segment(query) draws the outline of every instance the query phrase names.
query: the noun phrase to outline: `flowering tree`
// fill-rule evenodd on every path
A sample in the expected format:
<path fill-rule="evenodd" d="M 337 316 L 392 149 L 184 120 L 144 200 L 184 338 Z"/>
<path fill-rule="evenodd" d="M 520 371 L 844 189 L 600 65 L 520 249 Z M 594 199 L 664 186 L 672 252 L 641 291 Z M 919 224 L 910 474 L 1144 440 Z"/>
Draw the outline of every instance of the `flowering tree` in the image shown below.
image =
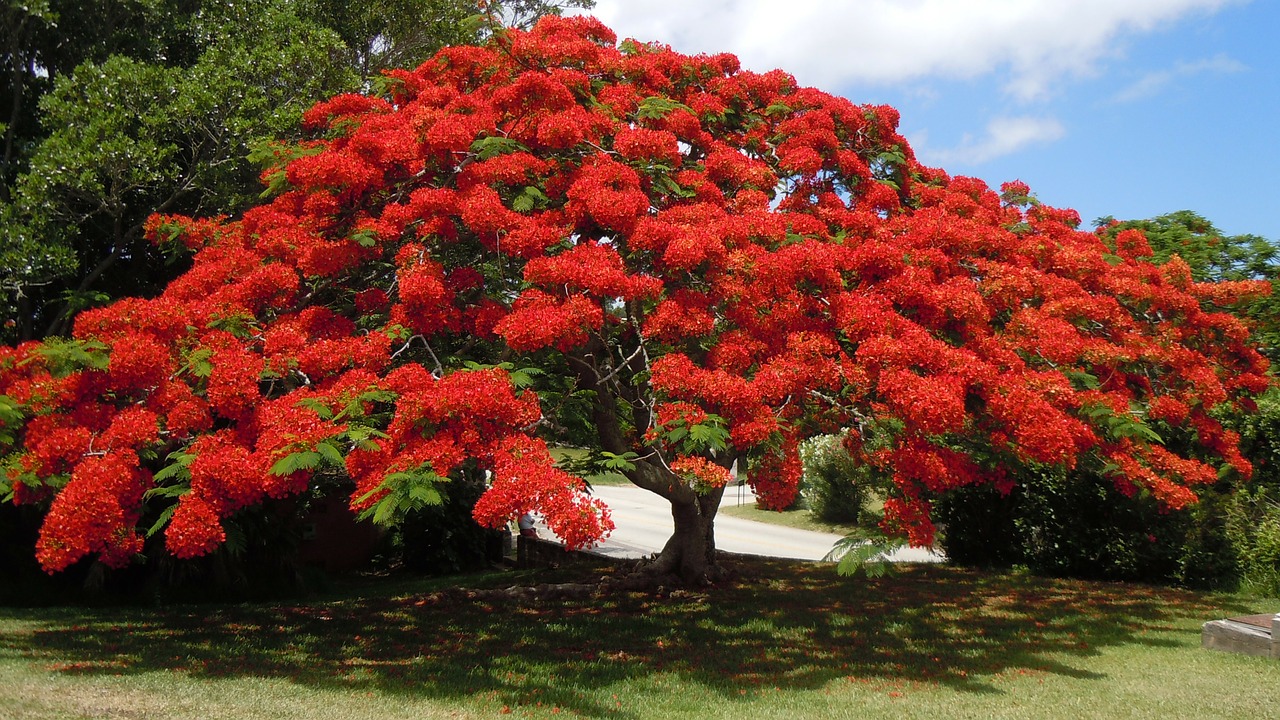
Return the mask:
<path fill-rule="evenodd" d="M 263 175 L 271 200 L 235 220 L 153 216 L 147 232 L 160 245 L 181 244 L 195 252 L 192 268 L 153 299 L 130 299 L 80 315 L 71 340 L 23 345 L 0 353 L 0 435 L 13 502 L 49 504 L 36 554 L 52 572 L 91 554 L 119 566 L 139 552 L 148 525 L 179 558 L 207 554 L 224 540 L 223 520 L 266 499 L 298 493 L 325 474 L 350 478 L 352 507 L 384 520 L 434 499 L 462 471 L 492 473 L 473 515 L 490 526 L 535 509 L 572 546 L 586 546 L 609 533 L 610 517 L 577 477 L 555 466 L 543 440 L 575 408 L 590 417 L 599 461 L 670 501 L 676 529 L 655 567 L 694 580 L 715 570 L 713 518 L 735 460 L 766 507 L 784 508 L 798 489 L 798 440 L 815 432 L 840 431 L 854 456 L 892 471 L 885 525 L 919 545 L 931 543 L 930 498 L 953 487 L 987 482 L 1008 489 L 1011 465 L 1037 463 L 1098 468 L 1123 489 L 1182 507 L 1225 466 L 1250 470 L 1212 411 L 1265 389 L 1264 365 L 1237 319 L 1213 309 L 1259 289 L 1254 283 L 1196 284 L 1183 262 L 1154 266 L 1141 232 L 1122 232 L 1111 245 L 1078 230 L 1076 213 L 1038 205 L 1017 182 L 999 196 L 978 181 L 922 167 L 896 129 L 897 113 L 800 87 L 784 72 L 746 73 L 730 55 L 687 57 L 662 47 L 624 42 L 591 18 L 546 18 L 531 31 L 501 33 L 486 47 L 449 48 L 414 71 L 391 71 L 377 94 L 336 96 L 305 115 L 314 140 L 281 150 L 278 164 Z M 860 430 L 870 423 L 893 430 L 887 447 L 864 450 Z"/>

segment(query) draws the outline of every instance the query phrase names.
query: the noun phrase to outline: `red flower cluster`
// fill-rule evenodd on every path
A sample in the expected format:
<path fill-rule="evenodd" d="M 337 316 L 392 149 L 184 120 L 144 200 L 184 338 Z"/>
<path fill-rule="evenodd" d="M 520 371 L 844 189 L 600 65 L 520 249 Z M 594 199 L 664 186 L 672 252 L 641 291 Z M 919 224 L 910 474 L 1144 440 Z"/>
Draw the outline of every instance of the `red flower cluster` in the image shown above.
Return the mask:
<path fill-rule="evenodd" d="M 798 439 L 793 435 L 784 438 L 781 448 L 769 448 L 754 458 L 749 467 L 747 478 L 755 493 L 759 507 L 768 510 L 783 510 L 791 506 L 796 497 L 802 472 L 798 449 Z"/>
<path fill-rule="evenodd" d="M 678 455 L 671 463 L 670 469 L 688 480 L 693 488 L 701 493 L 711 489 L 723 487 L 733 480 L 732 473 L 727 469 L 699 456 Z"/>

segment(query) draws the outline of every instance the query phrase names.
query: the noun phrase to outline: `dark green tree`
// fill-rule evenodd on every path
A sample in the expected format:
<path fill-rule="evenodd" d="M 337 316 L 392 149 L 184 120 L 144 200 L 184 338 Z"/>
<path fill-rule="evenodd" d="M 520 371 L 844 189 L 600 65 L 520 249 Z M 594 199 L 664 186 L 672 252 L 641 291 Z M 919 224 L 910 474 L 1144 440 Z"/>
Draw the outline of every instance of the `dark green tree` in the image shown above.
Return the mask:
<path fill-rule="evenodd" d="M 190 67 L 175 67 L 159 61 L 113 55 L 101 62 L 85 62 L 54 80 L 52 89 L 40 99 L 41 124 L 50 130 L 27 159 L 27 168 L 12 187 L 12 202 L 3 209 L 4 285 L 10 292 L 19 338 L 65 333 L 77 309 L 122 294 L 145 294 L 168 278 L 161 253 L 142 240 L 142 222 L 153 212 L 233 213 L 256 195 L 256 168 L 248 159 L 251 147 L 290 133 L 300 113 L 317 98 L 352 85 L 352 73 L 337 60 L 343 47 L 334 33 L 302 19 L 282 6 L 250 16 L 208 16 L 192 28 L 205 47 Z"/>
<path fill-rule="evenodd" d="M 67 333 L 77 310 L 125 295 L 150 294 L 181 268 L 181 258 L 167 257 L 141 239 L 142 221 L 154 212 L 233 216 L 261 192 L 258 161 L 274 161 L 268 141 L 296 139 L 299 114 L 321 98 L 345 91 L 367 89 L 387 67 L 415 67 L 444 45 L 472 42 L 494 29 L 499 19 L 519 23 L 563 8 L 590 5 L 589 0 L 483 3 L 464 0 L 394 0 L 374 6 L 321 0 L 277 0 L 238 4 L 183 0 L 6 0 L 2 16 L 5 83 L 0 100 L 8 111 L 0 175 L 0 311 L 6 319 L 0 337 L 13 341 Z"/>
<path fill-rule="evenodd" d="M 1110 216 L 1094 221 L 1106 237 L 1113 239 L 1123 230 L 1136 229 L 1143 231 L 1154 253 L 1153 260 L 1158 263 L 1167 262 L 1174 254 L 1179 256 L 1191 266 L 1193 278 L 1202 282 L 1272 279 L 1280 272 L 1280 248 L 1265 238 L 1251 234 L 1228 236 L 1197 212 L 1181 210 L 1148 219 L 1118 222 Z"/>
<path fill-rule="evenodd" d="M 1259 298 L 1229 310 L 1248 321 L 1259 347 L 1274 360 L 1280 344 L 1280 264 L 1280 245 L 1255 234 L 1227 235 L 1202 215 L 1189 210 L 1180 210 L 1148 219 L 1117 222 L 1114 218 L 1104 217 L 1095 221 L 1099 233 L 1112 244 L 1121 232 L 1132 229 L 1142 230 L 1152 250 L 1154 263 L 1163 264 L 1176 255 L 1187 263 L 1195 280 L 1202 282 L 1223 282 L 1257 280 L 1271 282 L 1272 290 L 1270 296 Z"/>

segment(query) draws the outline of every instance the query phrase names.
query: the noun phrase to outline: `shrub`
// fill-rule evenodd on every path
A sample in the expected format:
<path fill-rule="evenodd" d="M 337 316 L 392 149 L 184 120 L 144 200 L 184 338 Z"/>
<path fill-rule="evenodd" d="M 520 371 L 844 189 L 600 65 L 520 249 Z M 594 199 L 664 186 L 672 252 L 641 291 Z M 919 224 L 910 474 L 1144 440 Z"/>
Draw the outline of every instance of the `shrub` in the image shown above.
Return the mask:
<path fill-rule="evenodd" d="M 941 546 L 951 561 L 961 565 L 991 567 L 1023 566 L 1035 573 L 1053 576 L 1169 583 L 1209 588 L 1229 584 L 1237 573 L 1236 556 L 1226 535 L 1223 506 L 1227 491 L 1212 488 L 1202 493 L 1202 503 L 1181 511 L 1164 510 L 1150 495 L 1128 496 L 1120 492 L 1109 478 L 1095 473 L 1079 472 L 1072 474 L 1053 468 L 1027 468 L 1021 472 L 1016 486 L 1005 497 L 988 487 L 962 488 L 949 494 L 938 504 L 936 515 L 945 526 Z"/>
<path fill-rule="evenodd" d="M 481 526 L 472 518 L 471 509 L 485 489 L 483 483 L 465 479 L 448 483 L 443 493 L 443 502 L 438 505 L 428 505 L 409 513 L 401 524 L 389 533 L 387 555 L 403 567 L 414 572 L 436 575 L 444 575 L 482 568 L 501 556 L 501 533 Z"/>
<path fill-rule="evenodd" d="M 801 444 L 800 451 L 803 468 L 801 491 L 804 501 L 815 518 L 828 523 L 856 523 L 860 518 L 867 498 L 866 467 L 858 464 L 845 449 L 836 435 L 825 435 L 812 438 Z"/>
<path fill-rule="evenodd" d="M 990 486 L 971 486 L 955 490 L 944 497 L 935 505 L 934 516 L 940 530 L 939 543 L 951 563 L 970 567 L 1011 567 L 1024 561 L 1015 520 L 1018 497 L 1011 495 L 1003 495 Z"/>
<path fill-rule="evenodd" d="M 1237 493 L 1228 504 L 1226 527 L 1239 566 L 1240 584 L 1242 590 L 1269 597 L 1280 597 L 1280 493 L 1264 488 L 1245 489 Z"/>

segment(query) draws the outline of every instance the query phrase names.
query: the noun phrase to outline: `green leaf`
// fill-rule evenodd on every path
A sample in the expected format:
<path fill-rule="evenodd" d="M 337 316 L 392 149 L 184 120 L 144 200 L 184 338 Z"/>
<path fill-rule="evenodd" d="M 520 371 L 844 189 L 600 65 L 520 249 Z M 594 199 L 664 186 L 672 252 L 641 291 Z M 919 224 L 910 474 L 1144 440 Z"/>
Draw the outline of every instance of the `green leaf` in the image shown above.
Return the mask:
<path fill-rule="evenodd" d="M 53 376 L 62 377 L 83 369 L 105 371 L 110 363 L 106 345 L 96 340 L 68 340 L 56 337 L 44 339 L 37 352 L 43 356 Z"/>
<path fill-rule="evenodd" d="M 716 424 L 706 423 L 690 426 L 689 431 L 689 440 L 699 449 L 723 450 L 727 448 L 729 433 L 724 427 Z"/>
<path fill-rule="evenodd" d="M 394 340 L 403 341 L 409 339 L 413 335 L 412 331 L 399 324 L 387 326 L 383 331 L 390 339 Z"/>
<path fill-rule="evenodd" d="M 369 402 L 375 402 L 388 403 L 397 399 L 398 394 L 392 391 L 379 389 L 374 388 L 362 393 L 356 397 L 354 402 L 362 403 Z"/>
<path fill-rule="evenodd" d="M 318 452 L 329 465 L 337 467 L 345 467 L 345 459 L 341 451 L 328 441 L 322 441 L 315 446 Z"/>
<path fill-rule="evenodd" d="M 377 245 L 377 234 L 374 230 L 366 228 L 358 231 L 352 234 L 349 239 L 355 242 L 362 247 L 370 248 Z"/>
<path fill-rule="evenodd" d="M 211 361 L 213 354 L 213 350 L 209 348 L 199 348 L 188 354 L 186 363 L 176 374 L 181 375 L 186 372 L 189 372 L 196 377 L 202 378 L 206 378 L 210 377 L 213 367 Z"/>
<path fill-rule="evenodd" d="M 24 417 L 22 406 L 7 395 L 0 395 L 0 446 L 12 445 L 16 439 L 15 429 L 23 424 Z"/>
<path fill-rule="evenodd" d="M 144 495 L 144 499 L 151 499 L 155 497 L 176 498 L 182 497 L 190 492 L 190 487 L 184 484 L 179 485 L 174 485 L 154 487 L 146 491 Z"/>
<path fill-rule="evenodd" d="M 529 212 L 539 207 L 545 206 L 549 199 L 541 189 L 535 186 L 527 186 L 512 200 L 512 209 L 518 212 L 525 213 Z"/>
<path fill-rule="evenodd" d="M 636 469 L 633 461 L 639 458 L 638 454 L 634 452 L 627 452 L 620 455 L 609 452 L 601 452 L 600 454 L 603 460 L 600 464 L 605 468 L 609 470 L 623 472 Z"/>
<path fill-rule="evenodd" d="M 1072 383 L 1078 389 L 1095 390 L 1099 389 L 1101 385 L 1097 377 L 1085 371 L 1076 369 L 1064 369 L 1062 372 Z"/>
<path fill-rule="evenodd" d="M 256 318 L 247 314 L 236 314 L 216 318 L 209 322 L 208 327 L 212 329 L 224 330 L 238 338 L 244 340 L 251 338 L 257 332 L 256 323 Z"/>
<path fill-rule="evenodd" d="M 196 459 L 196 455 L 191 452 L 184 452 L 181 450 L 175 450 L 168 455 L 165 460 L 172 460 L 169 465 L 154 475 L 155 482 L 159 483 L 170 478 L 181 477 L 191 466 L 191 462 Z"/>
<path fill-rule="evenodd" d="M 248 535 L 238 523 L 230 520 L 223 520 L 223 525 L 226 539 L 224 545 L 225 550 L 233 556 L 239 556 L 247 549 L 248 543 Z"/>
<path fill-rule="evenodd" d="M 370 519 L 376 524 L 386 526 L 391 524 L 399 510 L 398 499 L 393 496 L 387 496 L 374 505 L 371 509 L 371 513 L 367 511 L 360 515 L 360 519 Z"/>
<path fill-rule="evenodd" d="M 269 470 L 270 474 L 281 476 L 290 475 L 301 470 L 313 470 L 320 466 L 323 457 L 319 452 L 311 451 L 299 451 L 286 456 L 275 462 Z"/>
<path fill-rule="evenodd" d="M 373 78 L 371 82 L 372 93 L 378 96 L 384 97 L 388 97 L 401 91 L 405 84 L 404 79 L 385 75 L 380 75 Z"/>
<path fill-rule="evenodd" d="M 1104 404 L 1087 404 L 1082 407 L 1082 411 L 1089 419 L 1100 419 L 1098 418 L 1113 416 L 1114 414 L 1111 408 Z"/>
<path fill-rule="evenodd" d="M 151 538 L 163 529 L 171 519 L 177 507 L 176 504 L 168 507 L 163 510 L 156 521 L 145 533 L 145 538 Z"/>
<path fill-rule="evenodd" d="M 481 160 L 486 160 L 500 155 L 528 151 L 526 147 L 514 139 L 500 136 L 494 136 L 476 139 L 469 149 Z"/>
<path fill-rule="evenodd" d="M 373 438 L 385 439 L 389 437 L 387 434 L 372 427 L 361 425 L 352 425 L 344 435 L 348 441 L 357 448 L 368 451 L 377 451 L 381 447 Z"/>
<path fill-rule="evenodd" d="M 527 195 L 522 193 L 514 198 L 512 205 L 512 210 L 522 213 L 526 213 L 534 209 L 535 205 L 534 200 Z"/>
<path fill-rule="evenodd" d="M 1115 413 L 1112 408 L 1104 404 L 1098 403 L 1082 406 L 1081 411 L 1084 416 L 1104 428 L 1108 437 L 1113 440 L 1126 439 L 1141 439 L 1150 443 L 1163 444 L 1163 439 L 1152 429 L 1144 423 L 1136 410 L 1121 414 Z"/>
<path fill-rule="evenodd" d="M 895 165 L 903 165 L 906 161 L 905 155 L 900 148 L 896 147 L 892 149 L 880 152 L 876 159 L 883 163 L 891 163 Z"/>
<path fill-rule="evenodd" d="M 431 505 L 440 505 L 443 501 L 443 496 L 437 487 L 437 484 L 448 481 L 430 470 L 428 463 L 415 470 L 398 472 L 387 475 L 379 485 L 356 499 L 357 504 L 366 502 L 379 492 L 386 491 L 385 495 L 370 507 L 361 512 L 358 517 L 363 520 L 371 520 L 376 524 L 387 526 L 401 523 L 409 512 Z"/>
<path fill-rule="evenodd" d="M 333 419 L 333 412 L 325 403 L 315 398 L 305 398 L 296 402 L 295 406 L 311 410 L 317 414 L 321 419 L 328 420 Z"/>
<path fill-rule="evenodd" d="M 652 119 L 660 119 L 677 109 L 681 109 L 693 114 L 691 107 L 667 98 L 656 96 L 652 96 L 641 101 L 636 112 L 637 118 Z"/>
<path fill-rule="evenodd" d="M 697 193 L 695 190 L 683 187 L 673 178 L 669 174 L 664 173 L 656 175 L 655 180 L 659 186 L 669 194 L 684 198 L 689 198 L 696 197 Z"/>
<path fill-rule="evenodd" d="M 533 385 L 536 377 L 546 374 L 541 369 L 533 367 L 510 370 L 509 375 L 511 381 L 514 387 L 521 389 L 529 387 Z"/>
<path fill-rule="evenodd" d="M 423 505 L 438 505 L 442 503 L 443 499 L 440 492 L 432 486 L 424 484 L 413 484 L 408 489 L 408 496 L 412 499 Z"/>
<path fill-rule="evenodd" d="M 869 539 L 857 534 L 843 537 L 823 559 L 827 561 L 838 561 L 837 571 L 840 575 L 849 576 L 862 572 L 869 578 L 881 577 L 891 571 L 892 565 L 890 558 L 893 553 L 907 544 L 899 539 L 881 538 Z"/>

